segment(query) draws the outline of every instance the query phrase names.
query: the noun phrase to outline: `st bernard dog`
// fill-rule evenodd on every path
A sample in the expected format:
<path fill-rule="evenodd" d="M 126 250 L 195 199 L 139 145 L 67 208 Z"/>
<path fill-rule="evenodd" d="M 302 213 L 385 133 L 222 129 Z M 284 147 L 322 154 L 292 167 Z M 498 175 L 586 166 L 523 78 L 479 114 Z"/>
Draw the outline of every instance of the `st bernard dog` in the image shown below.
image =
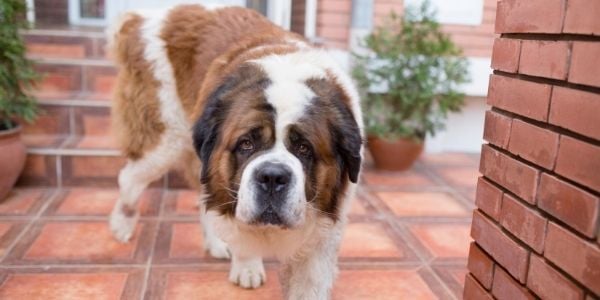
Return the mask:
<path fill-rule="evenodd" d="M 350 78 L 324 50 L 313 46 L 302 37 L 277 27 L 255 11 L 233 7 L 210 10 L 198 5 L 182 5 L 157 13 L 128 12 L 109 31 L 109 49 L 119 68 L 112 113 L 116 132 L 128 162 L 119 175 L 120 196 L 110 216 L 110 228 L 117 239 L 124 242 L 132 237 L 138 217 L 137 204 L 140 195 L 147 185 L 175 167 L 183 171 L 189 184 L 200 191 L 201 219 L 206 250 L 215 258 L 231 258 L 230 281 L 244 288 L 257 288 L 266 281 L 262 257 L 275 256 L 282 262 L 281 279 L 286 299 L 328 299 L 337 271 L 337 252 L 361 167 L 363 144 L 362 121 L 358 94 Z"/>

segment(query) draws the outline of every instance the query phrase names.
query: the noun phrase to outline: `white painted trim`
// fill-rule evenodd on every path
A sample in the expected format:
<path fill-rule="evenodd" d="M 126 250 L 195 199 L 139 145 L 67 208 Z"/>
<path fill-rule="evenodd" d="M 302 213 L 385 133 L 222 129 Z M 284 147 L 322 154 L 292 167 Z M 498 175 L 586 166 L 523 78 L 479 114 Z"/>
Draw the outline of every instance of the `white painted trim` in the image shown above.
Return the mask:
<path fill-rule="evenodd" d="M 116 9 L 122 1 L 110 0 L 105 0 L 105 14 L 104 18 L 100 19 L 92 18 L 85 18 L 81 16 L 80 11 L 80 0 L 68 0 L 68 11 L 69 23 L 73 25 L 96 26 L 105 26 L 108 24 L 108 20 L 112 20 L 116 13 Z"/>
<path fill-rule="evenodd" d="M 289 30 L 291 26 L 291 0 L 269 0 L 267 6 L 267 15 L 268 19 L 277 25 L 287 30 Z"/>
<path fill-rule="evenodd" d="M 58 36 L 77 37 L 83 35 L 90 38 L 102 38 L 106 36 L 101 30 L 95 31 L 84 30 L 68 29 L 55 29 L 57 30 L 51 29 L 45 29 L 33 28 L 35 29 L 20 30 L 19 33 L 23 35 L 39 35 Z"/>
<path fill-rule="evenodd" d="M 67 156 L 102 156 L 121 157 L 122 155 L 121 150 L 103 149 L 67 149 L 45 148 L 28 148 L 27 153 L 31 154 L 46 155 Z"/>
<path fill-rule="evenodd" d="M 35 23 L 35 7 L 34 0 L 26 0 L 27 8 L 26 18 L 29 23 Z"/>
<path fill-rule="evenodd" d="M 307 39 L 311 40 L 316 38 L 317 11 L 317 0 L 305 0 L 305 23 L 304 34 Z"/>
<path fill-rule="evenodd" d="M 27 57 L 34 60 L 38 63 L 49 64 L 58 64 L 73 65 L 96 66 L 115 66 L 111 61 L 104 59 L 76 59 L 78 58 L 73 59 L 67 58 L 51 58 L 40 56 L 31 55 L 27 55 Z"/>
<path fill-rule="evenodd" d="M 111 108 L 111 102 L 106 99 L 90 100 L 92 99 L 37 99 L 37 102 L 42 105 L 55 106 L 69 106 L 88 107 L 92 107 Z"/>

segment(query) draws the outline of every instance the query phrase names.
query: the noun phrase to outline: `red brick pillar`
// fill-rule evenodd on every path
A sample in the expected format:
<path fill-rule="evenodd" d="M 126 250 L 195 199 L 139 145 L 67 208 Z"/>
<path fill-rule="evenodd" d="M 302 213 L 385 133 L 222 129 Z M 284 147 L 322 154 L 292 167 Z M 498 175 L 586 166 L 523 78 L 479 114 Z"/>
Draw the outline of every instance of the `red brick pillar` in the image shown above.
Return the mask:
<path fill-rule="evenodd" d="M 483 176 L 479 179 L 471 235 L 475 241 L 471 246 L 464 292 L 464 299 L 489 299 L 493 296 L 499 299 L 597 299 L 600 295 L 600 240 L 599 235 L 600 187 L 600 1 L 580 0 L 503 0 L 498 3 L 495 32 L 502 35 L 495 41 L 492 60 L 494 73 L 491 77 L 487 103 L 493 107 L 486 114 L 484 138 L 488 143 L 482 146 L 480 170 Z"/>
<path fill-rule="evenodd" d="M 348 46 L 348 41 L 350 34 L 350 29 L 352 9 L 352 0 L 319 0 L 317 8 L 317 19 L 316 30 L 317 37 L 321 39 L 323 44 L 328 47 L 346 49 Z"/>

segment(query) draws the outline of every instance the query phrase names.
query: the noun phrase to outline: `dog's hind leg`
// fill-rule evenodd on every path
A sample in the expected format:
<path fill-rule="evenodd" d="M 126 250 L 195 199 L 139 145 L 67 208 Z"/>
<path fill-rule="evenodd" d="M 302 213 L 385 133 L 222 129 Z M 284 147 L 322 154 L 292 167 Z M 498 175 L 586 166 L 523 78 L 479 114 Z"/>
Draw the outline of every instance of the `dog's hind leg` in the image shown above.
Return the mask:
<path fill-rule="evenodd" d="M 144 156 L 136 160 L 129 159 L 126 165 L 120 172 L 118 180 L 120 191 L 119 198 L 112 211 L 109 222 L 110 228 L 116 239 L 123 242 L 128 241 L 132 236 L 139 218 L 138 205 L 139 197 L 146 187 L 153 181 L 158 179 L 166 173 L 179 159 L 185 148 L 185 145 L 181 145 L 176 141 L 172 141 L 165 137 L 155 148 L 144 154 Z"/>

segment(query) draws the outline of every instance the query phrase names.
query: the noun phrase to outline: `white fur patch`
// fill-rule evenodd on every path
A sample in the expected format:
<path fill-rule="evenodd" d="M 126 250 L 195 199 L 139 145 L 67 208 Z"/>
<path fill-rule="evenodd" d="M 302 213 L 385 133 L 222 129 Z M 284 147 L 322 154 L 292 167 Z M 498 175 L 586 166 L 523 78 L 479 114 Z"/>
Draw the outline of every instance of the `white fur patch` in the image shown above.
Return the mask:
<path fill-rule="evenodd" d="M 274 148 L 250 162 L 245 168 L 241 179 L 236 210 L 236 218 L 243 222 L 248 223 L 257 215 L 256 206 L 257 201 L 262 201 L 256 197 L 256 185 L 253 179 L 257 168 L 266 162 L 283 164 L 291 168 L 293 179 L 281 211 L 285 214 L 281 216 L 288 224 L 292 228 L 303 225 L 305 221 L 306 203 L 306 196 L 304 192 L 305 180 L 304 172 L 301 162 L 292 154 L 287 150 L 283 144 L 276 144 Z"/>
<path fill-rule="evenodd" d="M 190 127 L 177 93 L 176 85 L 173 68 L 168 58 L 165 41 L 160 36 L 165 19 L 170 10 L 164 11 L 152 12 L 150 17 L 146 18 L 141 28 L 142 38 L 145 42 L 144 57 L 151 65 L 152 72 L 156 80 L 160 81 L 160 86 L 158 90 L 158 96 L 160 104 L 160 109 L 162 120 L 167 124 L 167 130 L 171 130 L 187 132 Z M 167 133 L 162 136 L 174 136 L 171 134 Z M 175 140 L 181 140 L 177 135 Z"/>
<path fill-rule="evenodd" d="M 335 76 L 338 82 L 350 98 L 351 106 L 351 110 L 361 131 L 362 136 L 363 121 L 360 106 L 360 100 L 358 92 L 351 78 L 335 61 L 326 50 L 301 47 L 301 51 L 280 55 L 272 55 L 253 61 L 263 67 L 273 82 L 272 86 L 274 87 L 276 81 L 286 82 L 291 81 L 302 82 L 311 78 L 325 78 L 327 71 Z M 286 98 L 281 97 L 276 99 L 268 99 L 268 102 L 275 101 L 285 102 Z M 288 90 L 286 95 L 292 95 L 297 90 Z M 288 106 L 294 105 L 291 102 Z"/>
<path fill-rule="evenodd" d="M 315 96 L 311 89 L 306 86 L 305 81 L 311 78 L 324 78 L 326 75 L 325 70 L 309 63 L 299 60 L 293 55 L 271 55 L 253 61 L 263 69 L 271 81 L 269 87 L 264 91 L 268 102 L 273 106 L 276 112 L 275 128 L 275 132 L 277 139 L 277 143 L 283 143 L 283 139 L 286 135 L 285 130 L 287 126 L 297 121 L 304 113 L 305 108 L 310 103 L 311 99 Z"/>

